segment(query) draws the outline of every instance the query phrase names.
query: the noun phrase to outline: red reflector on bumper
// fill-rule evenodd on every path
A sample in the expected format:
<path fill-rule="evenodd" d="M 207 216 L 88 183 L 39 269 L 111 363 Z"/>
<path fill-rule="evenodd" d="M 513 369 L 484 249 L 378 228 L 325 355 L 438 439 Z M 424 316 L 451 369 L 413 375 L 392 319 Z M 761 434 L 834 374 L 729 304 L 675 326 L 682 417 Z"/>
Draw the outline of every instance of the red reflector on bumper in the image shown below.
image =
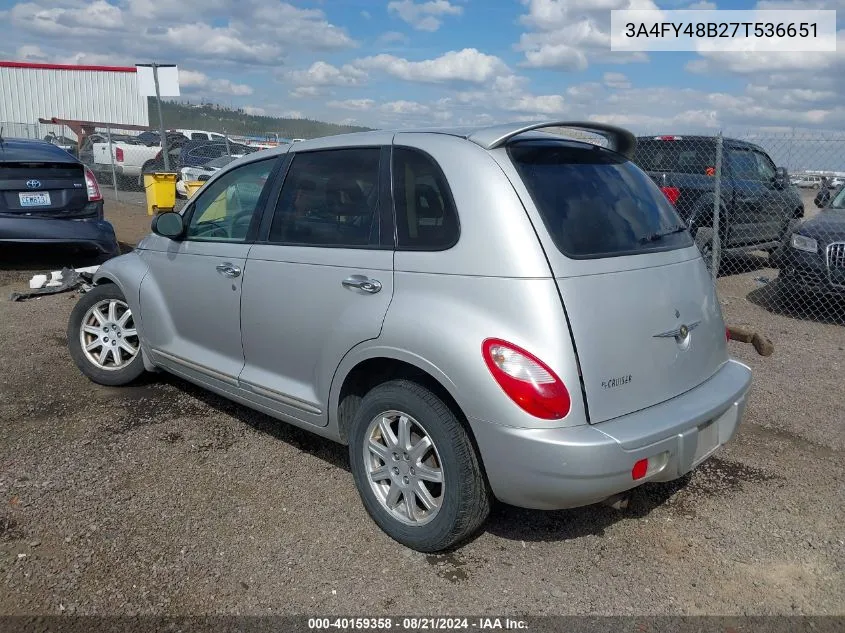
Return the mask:
<path fill-rule="evenodd" d="M 643 459 L 636 462 L 633 467 L 631 472 L 633 481 L 634 480 L 642 479 L 646 475 L 648 468 L 648 459 Z"/>

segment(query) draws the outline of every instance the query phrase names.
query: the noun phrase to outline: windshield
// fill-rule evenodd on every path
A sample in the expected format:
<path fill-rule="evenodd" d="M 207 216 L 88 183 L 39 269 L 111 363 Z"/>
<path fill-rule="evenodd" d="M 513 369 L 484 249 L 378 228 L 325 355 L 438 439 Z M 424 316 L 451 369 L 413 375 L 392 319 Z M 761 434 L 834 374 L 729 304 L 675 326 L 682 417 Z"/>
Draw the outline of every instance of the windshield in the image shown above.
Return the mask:
<path fill-rule="evenodd" d="M 622 155 L 598 147 L 557 140 L 515 142 L 508 151 L 544 221 L 545 225 L 556 245 L 563 254 L 575 258 L 592 258 L 635 254 L 688 247 L 694 243 L 675 210 L 649 176 Z"/>

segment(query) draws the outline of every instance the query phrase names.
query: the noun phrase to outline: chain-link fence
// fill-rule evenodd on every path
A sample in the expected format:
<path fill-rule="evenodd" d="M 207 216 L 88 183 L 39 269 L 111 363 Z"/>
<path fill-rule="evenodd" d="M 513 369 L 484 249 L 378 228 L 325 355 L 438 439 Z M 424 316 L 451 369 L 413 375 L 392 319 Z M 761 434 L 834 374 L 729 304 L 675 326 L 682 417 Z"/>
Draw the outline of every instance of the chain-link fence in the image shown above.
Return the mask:
<path fill-rule="evenodd" d="M 696 242 L 714 279 L 736 276 L 748 277 L 754 286 L 747 299 L 774 313 L 845 324 L 845 149 L 845 133 L 788 132 L 779 134 L 725 132 L 709 136 L 673 135 L 639 136 L 634 160 L 657 183 Z"/>
<path fill-rule="evenodd" d="M 144 175 L 157 172 L 175 172 L 177 176 L 177 196 L 186 197 L 190 193 L 185 183 L 201 182 L 236 158 L 258 150 L 258 148 L 236 142 L 225 135 L 193 134 L 191 138 L 179 132 L 167 132 L 163 150 L 159 131 L 150 130 L 138 133 L 109 128 L 99 129 L 87 137 L 80 151 L 80 157 L 95 173 L 100 181 L 113 187 L 119 200 L 121 191 L 138 192 L 144 190 Z"/>

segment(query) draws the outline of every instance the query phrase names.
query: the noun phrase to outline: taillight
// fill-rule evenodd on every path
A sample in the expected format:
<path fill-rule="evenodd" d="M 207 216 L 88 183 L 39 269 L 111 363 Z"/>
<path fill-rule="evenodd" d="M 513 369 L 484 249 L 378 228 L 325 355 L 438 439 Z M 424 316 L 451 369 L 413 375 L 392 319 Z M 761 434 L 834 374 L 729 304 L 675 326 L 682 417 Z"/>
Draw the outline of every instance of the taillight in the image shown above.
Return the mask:
<path fill-rule="evenodd" d="M 731 339 L 731 335 L 730 330 L 727 326 L 725 329 L 726 342 L 727 341 L 729 342 Z"/>
<path fill-rule="evenodd" d="M 570 395 L 563 382 L 547 365 L 525 350 L 503 340 L 490 338 L 482 343 L 482 351 L 486 365 L 496 381 L 508 397 L 529 414 L 539 418 L 548 420 L 564 418 L 569 412 L 571 407 Z"/>
<path fill-rule="evenodd" d="M 123 149 L 118 147 L 119 148 L 115 148 L 115 158 L 117 162 L 123 162 L 124 160 L 124 153 Z"/>
<path fill-rule="evenodd" d="M 103 200 L 103 198 L 96 178 L 92 171 L 87 167 L 85 167 L 85 178 L 89 203 Z"/>
<path fill-rule="evenodd" d="M 680 189 L 673 187 L 661 187 L 661 190 L 669 201 L 674 207 L 680 195 Z"/>
<path fill-rule="evenodd" d="M 710 176 L 715 176 L 716 171 L 714 167 L 707 167 L 705 170 L 705 175 Z"/>

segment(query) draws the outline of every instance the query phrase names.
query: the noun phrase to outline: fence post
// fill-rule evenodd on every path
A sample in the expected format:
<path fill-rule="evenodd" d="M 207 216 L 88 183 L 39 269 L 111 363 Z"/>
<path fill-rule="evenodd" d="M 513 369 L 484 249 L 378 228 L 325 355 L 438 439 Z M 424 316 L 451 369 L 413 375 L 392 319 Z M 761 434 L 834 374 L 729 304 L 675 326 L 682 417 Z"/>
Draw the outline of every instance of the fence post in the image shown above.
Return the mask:
<path fill-rule="evenodd" d="M 109 158 L 111 169 L 116 201 L 119 201 L 118 183 L 114 161 L 114 153 L 112 143 L 112 138 L 111 131 L 110 127 L 107 127 L 107 134 L 108 144 Z"/>
<path fill-rule="evenodd" d="M 720 239 L 720 217 L 721 195 L 722 164 L 723 162 L 723 140 L 722 131 L 720 130 L 717 135 L 716 140 L 715 188 L 714 193 L 713 226 L 712 261 L 711 266 L 712 275 L 714 280 L 718 279 L 721 246 Z"/>
<path fill-rule="evenodd" d="M 223 132 L 225 140 L 226 147 L 226 151 L 228 156 L 231 156 L 231 153 L 227 131 L 224 128 Z"/>

